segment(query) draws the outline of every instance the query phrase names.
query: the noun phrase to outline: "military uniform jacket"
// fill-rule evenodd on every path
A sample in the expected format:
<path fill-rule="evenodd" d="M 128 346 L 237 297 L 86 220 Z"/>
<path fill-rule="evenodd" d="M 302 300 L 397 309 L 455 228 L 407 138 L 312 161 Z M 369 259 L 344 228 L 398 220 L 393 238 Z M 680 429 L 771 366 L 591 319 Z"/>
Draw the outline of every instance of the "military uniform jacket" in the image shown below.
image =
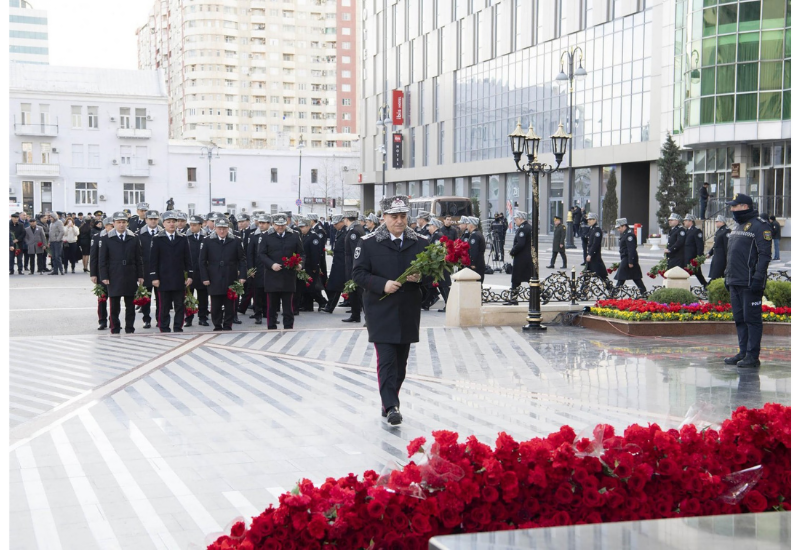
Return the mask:
<path fill-rule="evenodd" d="M 101 238 L 107 234 L 104 228 L 103 230 L 92 237 L 90 248 L 90 259 L 89 263 L 90 273 L 90 277 L 99 277 L 99 245 Z"/>
<path fill-rule="evenodd" d="M 522 283 L 531 279 L 533 270 L 531 249 L 532 229 L 531 225 L 526 220 L 515 230 L 514 239 L 510 253 L 513 258 L 512 277 L 512 286 L 515 287 Z"/>
<path fill-rule="evenodd" d="M 684 249 L 686 237 L 686 232 L 684 227 L 678 225 L 670 229 L 668 236 L 668 241 L 666 249 L 667 256 L 671 268 L 677 265 L 683 266 L 684 258 Z"/>
<path fill-rule="evenodd" d="M 185 272 L 190 279 L 194 277 L 190 245 L 186 236 L 176 232 L 172 241 L 165 230 L 153 237 L 150 254 L 150 274 L 151 280 L 159 280 L 159 290 L 166 291 L 173 291 L 185 289 Z"/>
<path fill-rule="evenodd" d="M 314 233 L 313 231 L 309 231 L 306 235 L 301 235 L 301 240 L 303 245 L 305 258 L 304 268 L 313 280 L 307 290 L 311 292 L 322 289 L 320 277 L 320 264 L 324 259 L 324 255 L 319 246 L 321 240 L 318 234 Z"/>
<path fill-rule="evenodd" d="M 715 232 L 713 246 L 709 253 L 712 258 L 711 267 L 709 274 L 709 280 L 724 277 L 727 263 L 727 256 L 729 237 L 731 231 L 727 226 L 723 226 Z"/>
<path fill-rule="evenodd" d="M 152 282 L 150 260 L 153 236 L 151 235 L 148 227 L 144 226 L 138 233 L 142 248 L 142 257 L 145 276 L 144 286 L 152 286 Z M 159 231 L 156 228 L 156 233 Z"/>
<path fill-rule="evenodd" d="M 330 292 L 342 292 L 345 284 L 348 279 L 346 276 L 345 259 L 345 246 L 346 232 L 343 227 L 336 235 L 333 247 L 333 260 L 328 278 L 327 286 L 326 290 Z"/>
<path fill-rule="evenodd" d="M 643 278 L 638 256 L 636 238 L 633 229 L 629 228 L 619 236 L 619 242 L 620 264 L 615 276 L 615 280 L 634 280 Z M 633 268 L 628 267 L 629 264 L 633 264 Z"/>
<path fill-rule="evenodd" d="M 553 247 L 554 251 L 560 250 L 561 245 L 565 245 L 566 233 L 566 227 L 562 224 L 558 224 L 560 225 L 554 226 L 553 235 Z"/>
<path fill-rule="evenodd" d="M 192 289 L 204 289 L 206 288 L 200 280 L 199 262 L 200 246 L 202 242 L 204 242 L 207 237 L 204 236 L 202 231 L 199 231 L 196 238 L 195 234 L 190 232 L 186 237 L 189 244 L 190 256 L 191 256 L 193 272 L 193 277 Z"/>
<path fill-rule="evenodd" d="M 109 280 L 108 287 L 108 297 L 129 296 L 135 295 L 138 285 L 138 279 L 144 279 L 141 242 L 132 231 L 126 229 L 124 242 L 120 240 L 116 233 L 112 235 L 107 234 L 100 239 L 98 247 L 100 281 Z"/>
<path fill-rule="evenodd" d="M 757 213 L 753 211 L 752 217 L 748 217 L 743 223 L 736 225 L 735 229 L 731 231 L 728 241 L 727 265 L 725 273 L 725 282 L 730 286 L 750 286 L 753 281 L 758 282 L 763 289 L 766 284 L 767 270 L 771 259 L 772 245 L 772 231 L 770 225 L 757 217 Z"/>
<path fill-rule="evenodd" d="M 146 226 L 146 220 L 140 219 L 138 215 L 132 215 L 128 220 L 128 229 L 134 233 L 138 235 L 142 228 Z"/>
<path fill-rule="evenodd" d="M 253 278 L 256 288 L 264 288 L 264 270 L 259 257 L 259 253 L 263 240 L 266 235 L 259 228 L 250 236 L 246 251 L 247 271 L 255 267 L 256 271 Z"/>
<path fill-rule="evenodd" d="M 206 287 L 210 295 L 226 295 L 229 286 L 238 280 L 246 278 L 246 263 L 244 251 L 239 240 L 229 234 L 224 241 L 215 234 L 213 237 L 206 238 L 200 243 L 199 264 L 199 269 L 201 281 L 210 281 L 210 285 Z"/>
<path fill-rule="evenodd" d="M 296 291 L 297 271 L 284 268 L 277 272 L 272 270 L 274 264 L 283 265 L 283 257 L 288 258 L 295 254 L 304 257 L 304 250 L 298 233 L 287 227 L 282 238 L 272 227 L 264 237 L 258 252 L 258 256 L 263 267 L 264 277 L 264 287 L 267 292 L 287 292 L 292 293 Z"/>
<path fill-rule="evenodd" d="M 470 246 L 469 252 L 471 263 L 470 267 L 480 275 L 484 275 L 485 267 L 485 253 L 486 245 L 485 238 L 479 230 L 475 230 L 469 234 L 468 242 Z"/>
<path fill-rule="evenodd" d="M 360 224 L 352 223 L 349 227 L 346 233 L 345 246 L 345 275 L 348 280 L 352 279 L 353 263 L 353 258 L 355 250 L 360 240 L 366 233 L 365 229 Z"/>
<path fill-rule="evenodd" d="M 603 261 L 601 252 L 602 246 L 603 231 L 597 223 L 592 226 L 589 226 L 589 230 L 587 248 L 587 254 L 590 258 L 585 270 L 595 272 L 600 278 L 607 278 L 608 275 L 607 270 Z"/>
<path fill-rule="evenodd" d="M 694 226 L 686 230 L 686 233 L 684 245 L 684 262 L 687 266 L 693 258 L 694 259 L 698 256 L 703 254 L 704 248 L 703 232 L 698 227 Z"/>
<path fill-rule="evenodd" d="M 409 226 L 404 230 L 402 246 L 398 248 L 384 224 L 375 231 L 361 238 L 354 254 L 353 279 L 363 291 L 363 304 L 366 315 L 369 341 L 379 343 L 407 344 L 419 341 L 420 314 L 424 279 L 419 283 L 405 282 L 398 291 L 381 300 L 387 280 L 396 280 L 426 246 L 428 240 L 422 239 Z"/>

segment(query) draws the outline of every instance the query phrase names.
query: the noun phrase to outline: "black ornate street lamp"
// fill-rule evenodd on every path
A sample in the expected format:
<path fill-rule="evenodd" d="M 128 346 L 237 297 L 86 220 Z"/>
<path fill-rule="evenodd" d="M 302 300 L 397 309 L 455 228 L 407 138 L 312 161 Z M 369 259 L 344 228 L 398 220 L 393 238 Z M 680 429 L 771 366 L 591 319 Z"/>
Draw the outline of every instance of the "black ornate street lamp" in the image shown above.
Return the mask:
<path fill-rule="evenodd" d="M 556 163 L 555 167 L 538 161 L 538 150 L 541 139 L 535 132 L 531 123 L 527 134 L 523 133 L 520 120 L 518 121 L 515 131 L 509 134 L 514 161 L 518 171 L 523 172 L 530 176 L 532 180 L 532 234 L 531 238 L 532 268 L 532 275 L 530 280 L 529 307 L 527 323 L 522 330 L 547 330 L 542 324 L 538 259 L 539 185 L 539 174 L 547 174 L 557 171 L 562 161 L 571 135 L 564 133 L 563 123 L 559 123 L 558 129 L 551 137 L 553 151 Z M 520 166 L 521 157 L 524 152 L 527 156 L 528 162 Z"/>

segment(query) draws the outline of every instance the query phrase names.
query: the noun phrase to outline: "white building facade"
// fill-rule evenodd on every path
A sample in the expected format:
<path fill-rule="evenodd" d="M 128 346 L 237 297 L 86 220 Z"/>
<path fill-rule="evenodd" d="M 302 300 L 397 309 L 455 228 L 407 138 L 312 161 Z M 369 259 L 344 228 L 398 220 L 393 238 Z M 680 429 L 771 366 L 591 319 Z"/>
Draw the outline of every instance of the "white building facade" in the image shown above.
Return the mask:
<path fill-rule="evenodd" d="M 9 59 L 12 63 L 17 62 L 39 64 L 49 64 L 49 49 L 47 11 L 36 9 L 26 0 L 9 0 Z"/>

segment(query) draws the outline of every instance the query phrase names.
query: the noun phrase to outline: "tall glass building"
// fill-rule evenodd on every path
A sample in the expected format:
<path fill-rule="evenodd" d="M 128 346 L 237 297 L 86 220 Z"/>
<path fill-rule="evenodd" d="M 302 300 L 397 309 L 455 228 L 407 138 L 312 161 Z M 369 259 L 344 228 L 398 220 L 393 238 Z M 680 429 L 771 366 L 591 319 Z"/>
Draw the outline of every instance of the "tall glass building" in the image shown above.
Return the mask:
<path fill-rule="evenodd" d="M 524 129 L 531 123 L 542 140 L 543 160 L 552 162 L 548 138 L 562 122 L 573 137 L 573 194 L 568 198 L 570 155 L 566 155 L 560 171 L 540 179 L 541 230 L 550 231 L 553 216 L 577 203 L 599 213 L 611 169 L 617 169 L 620 215 L 652 232 L 657 231 L 655 194 L 660 176 L 656 163 L 668 131 L 684 149 L 697 191 L 708 180 L 715 196 L 706 213 L 709 217 L 734 191 L 756 194 L 769 212 L 789 218 L 790 170 L 790 0 L 733 1 L 695 0 L 363 0 L 363 115 L 359 130 L 363 142 L 361 180 L 366 208 L 376 204 L 384 190 L 381 107 L 392 103 L 392 90 L 402 91 L 402 109 L 403 123 L 389 127 L 385 192 L 422 196 L 453 194 L 478 198 L 484 219 L 496 212 L 530 209 L 530 183 L 515 169 L 507 136 L 520 120 Z M 564 52 L 572 52 L 588 75 L 574 85 L 572 118 L 569 111 L 570 89 L 557 81 Z M 394 143 L 401 141 L 402 168 L 395 168 Z M 731 177 L 736 163 L 740 169 L 739 177 Z"/>
<path fill-rule="evenodd" d="M 49 64 L 49 56 L 47 14 L 46 10 L 36 10 L 27 0 L 9 0 L 9 61 L 14 62 L 20 62 L 42 64 Z"/>

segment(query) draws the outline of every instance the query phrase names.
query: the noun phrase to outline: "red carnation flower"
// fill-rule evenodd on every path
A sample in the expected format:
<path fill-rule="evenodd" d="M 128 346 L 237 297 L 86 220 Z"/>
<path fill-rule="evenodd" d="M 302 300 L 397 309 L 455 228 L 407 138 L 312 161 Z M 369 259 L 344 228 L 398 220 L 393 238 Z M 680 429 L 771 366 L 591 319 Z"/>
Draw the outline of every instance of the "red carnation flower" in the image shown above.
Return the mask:
<path fill-rule="evenodd" d="M 324 538 L 328 527 L 328 523 L 324 516 L 320 515 L 315 515 L 308 524 L 307 529 L 309 534 L 316 539 L 320 540 Z"/>
<path fill-rule="evenodd" d="M 407 447 L 408 455 L 409 458 L 421 450 L 426 441 L 425 437 L 417 437 L 411 441 Z"/>
<path fill-rule="evenodd" d="M 244 522 L 239 521 L 234 524 L 231 529 L 231 538 L 241 538 L 244 534 L 246 528 Z"/>

